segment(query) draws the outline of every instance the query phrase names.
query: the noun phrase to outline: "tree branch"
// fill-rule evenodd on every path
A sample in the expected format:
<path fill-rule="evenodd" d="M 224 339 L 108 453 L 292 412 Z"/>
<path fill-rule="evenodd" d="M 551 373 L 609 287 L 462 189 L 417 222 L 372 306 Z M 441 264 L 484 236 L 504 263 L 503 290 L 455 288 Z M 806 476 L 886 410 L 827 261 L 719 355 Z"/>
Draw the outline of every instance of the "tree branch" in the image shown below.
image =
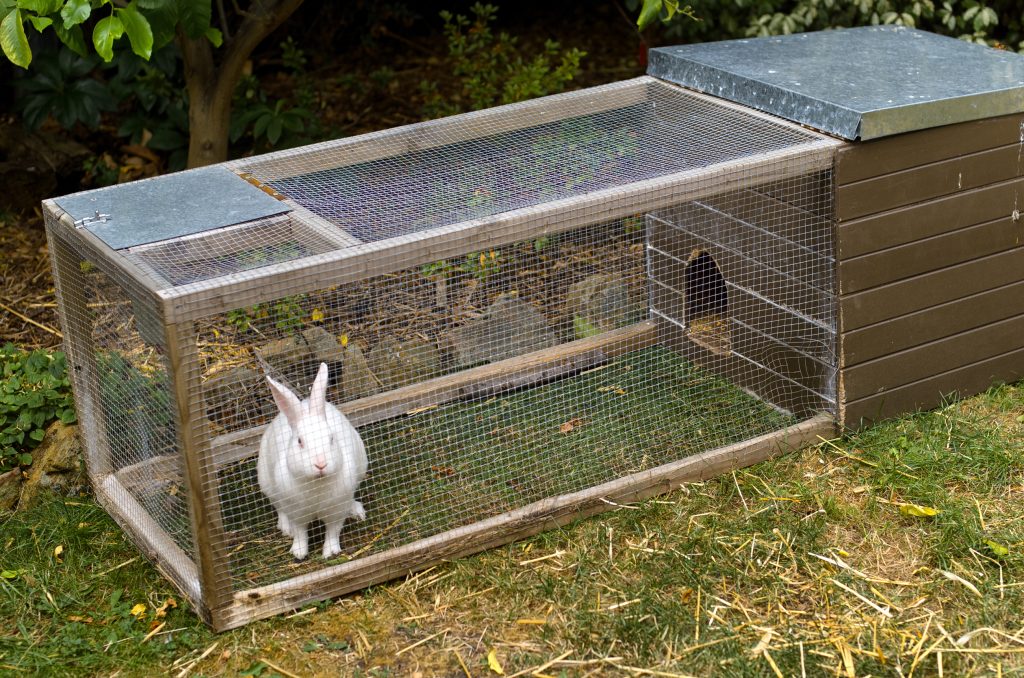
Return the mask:
<path fill-rule="evenodd" d="M 295 11 L 304 0 L 253 0 L 249 11 L 244 13 L 244 20 L 232 40 L 225 43 L 223 55 L 217 78 L 225 83 L 237 83 L 243 71 L 244 65 L 257 45 Z"/>

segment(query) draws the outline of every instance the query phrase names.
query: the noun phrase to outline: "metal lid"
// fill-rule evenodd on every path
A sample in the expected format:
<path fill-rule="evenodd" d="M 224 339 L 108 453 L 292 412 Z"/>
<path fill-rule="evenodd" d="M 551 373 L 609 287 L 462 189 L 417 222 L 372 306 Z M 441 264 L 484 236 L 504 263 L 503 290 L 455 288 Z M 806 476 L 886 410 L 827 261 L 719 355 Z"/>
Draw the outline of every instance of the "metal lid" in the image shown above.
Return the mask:
<path fill-rule="evenodd" d="M 834 30 L 775 37 L 736 40 L 651 49 L 648 71 L 650 75 L 742 104 L 849 139 L 867 139 L 1024 111 L 1024 56 L 906 27 L 886 26 Z"/>
<path fill-rule="evenodd" d="M 117 185 L 56 198 L 55 202 L 73 217 L 76 224 L 92 232 L 110 247 L 116 250 L 221 228 L 290 211 L 290 207 L 222 166 L 213 166 L 166 175 L 153 179 Z"/>

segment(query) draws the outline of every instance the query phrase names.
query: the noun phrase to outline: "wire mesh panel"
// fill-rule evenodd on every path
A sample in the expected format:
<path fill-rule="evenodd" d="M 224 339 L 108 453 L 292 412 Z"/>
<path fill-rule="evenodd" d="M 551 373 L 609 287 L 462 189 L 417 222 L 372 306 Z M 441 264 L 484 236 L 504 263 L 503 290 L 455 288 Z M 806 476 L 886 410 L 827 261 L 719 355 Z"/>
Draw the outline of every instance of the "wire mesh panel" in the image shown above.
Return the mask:
<path fill-rule="evenodd" d="M 195 550 L 178 435 L 178 415 L 170 397 L 170 372 L 162 332 L 149 301 L 129 293 L 128 275 L 99 265 L 72 250 L 55 232 L 61 226 L 48 217 L 47 224 L 66 343 L 85 446 L 88 471 L 99 499 L 133 535 L 146 542 L 179 586 L 196 603 L 200 588 L 194 564 Z"/>
<path fill-rule="evenodd" d="M 233 171 L 289 205 L 286 214 L 125 249 L 113 258 L 149 289 L 162 330 L 130 331 L 135 296 L 86 322 L 95 355 L 117 354 L 121 363 L 96 362 L 95 374 L 118 380 L 115 412 L 103 416 L 112 474 L 131 490 L 138 506 L 195 557 L 203 583 L 202 604 L 221 629 L 507 540 L 606 506 L 605 497 L 634 497 L 720 471 L 729 455 L 707 452 L 755 439 L 835 407 L 835 327 L 832 274 L 831 163 L 835 142 L 807 130 L 644 78 L 623 83 L 232 163 Z M 141 415 L 133 381 L 137 372 L 159 398 Z M 164 427 L 153 408 L 177 418 Z"/>

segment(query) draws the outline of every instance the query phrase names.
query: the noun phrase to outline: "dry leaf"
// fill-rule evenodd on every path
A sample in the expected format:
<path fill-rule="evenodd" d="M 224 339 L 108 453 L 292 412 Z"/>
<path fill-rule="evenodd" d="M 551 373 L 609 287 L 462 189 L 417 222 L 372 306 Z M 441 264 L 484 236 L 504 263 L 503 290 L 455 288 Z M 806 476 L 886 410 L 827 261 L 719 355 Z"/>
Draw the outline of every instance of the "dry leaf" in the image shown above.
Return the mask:
<path fill-rule="evenodd" d="M 455 475 L 456 473 L 455 469 L 449 466 L 442 466 L 432 465 L 431 470 L 437 478 L 450 477 Z"/>
<path fill-rule="evenodd" d="M 153 616 L 157 619 L 161 618 L 165 616 L 169 608 L 176 608 L 177 604 L 176 600 L 172 597 L 168 597 L 160 607 L 156 609 Z"/>
<path fill-rule="evenodd" d="M 985 540 L 985 543 L 993 554 L 997 557 L 1001 558 L 1009 555 L 1009 549 L 1005 546 L 997 542 L 990 540 Z"/>
<path fill-rule="evenodd" d="M 505 672 L 498 660 L 496 649 L 491 649 L 487 656 L 487 661 L 489 669 L 494 673 L 500 675 L 505 675 Z"/>
<path fill-rule="evenodd" d="M 900 513 L 907 516 L 924 518 L 936 516 L 940 511 L 930 507 L 913 504 L 902 504 L 899 508 Z"/>
<path fill-rule="evenodd" d="M 583 420 L 579 418 L 572 418 L 561 425 L 559 429 L 561 433 L 565 434 L 569 433 L 583 424 Z"/>
<path fill-rule="evenodd" d="M 54 557 L 60 560 L 60 557 L 64 550 L 64 549 L 63 545 L 59 545 L 54 548 L 54 549 L 53 553 Z"/>

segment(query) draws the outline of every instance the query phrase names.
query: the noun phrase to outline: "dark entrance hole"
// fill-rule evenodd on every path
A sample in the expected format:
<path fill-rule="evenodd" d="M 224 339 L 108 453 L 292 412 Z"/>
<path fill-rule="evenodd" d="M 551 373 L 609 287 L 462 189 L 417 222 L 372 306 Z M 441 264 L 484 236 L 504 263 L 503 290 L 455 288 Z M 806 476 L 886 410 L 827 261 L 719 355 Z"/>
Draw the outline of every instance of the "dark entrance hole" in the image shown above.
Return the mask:
<path fill-rule="evenodd" d="M 727 354 L 731 351 L 730 330 L 728 315 L 728 294 L 725 280 L 713 258 L 707 252 L 699 251 L 692 256 L 684 272 L 685 290 L 685 311 L 688 335 L 692 341 L 716 353 Z"/>

